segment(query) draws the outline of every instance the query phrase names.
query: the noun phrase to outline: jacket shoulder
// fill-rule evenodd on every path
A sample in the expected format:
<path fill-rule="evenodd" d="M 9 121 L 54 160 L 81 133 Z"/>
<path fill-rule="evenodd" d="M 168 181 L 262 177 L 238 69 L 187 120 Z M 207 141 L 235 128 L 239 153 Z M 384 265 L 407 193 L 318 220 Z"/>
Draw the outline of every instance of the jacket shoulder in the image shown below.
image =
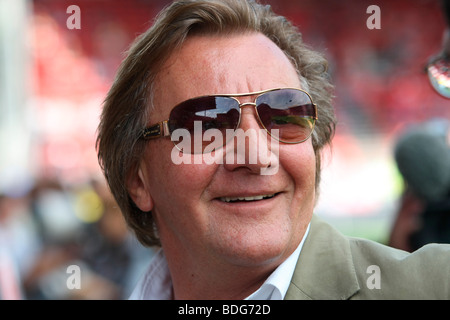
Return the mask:
<path fill-rule="evenodd" d="M 306 238 L 288 290 L 285 299 L 450 299 L 450 244 L 435 244 L 427 245 L 415 252 L 411 253 L 392 248 L 374 241 L 346 236 L 318 217 L 313 215 L 310 227 L 310 231 Z"/>
<path fill-rule="evenodd" d="M 386 299 L 450 299 L 450 244 L 429 244 L 411 253 L 400 250 L 369 240 L 348 237 L 353 263 L 360 287 L 360 291 L 355 295 L 354 299 L 375 299 L 379 298 Z"/>

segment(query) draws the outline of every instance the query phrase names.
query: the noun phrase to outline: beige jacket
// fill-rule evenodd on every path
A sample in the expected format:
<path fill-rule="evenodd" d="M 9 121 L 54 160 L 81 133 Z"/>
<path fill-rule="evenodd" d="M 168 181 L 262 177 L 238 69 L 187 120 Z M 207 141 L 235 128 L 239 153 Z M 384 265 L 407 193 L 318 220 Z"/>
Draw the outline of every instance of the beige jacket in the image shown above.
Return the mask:
<path fill-rule="evenodd" d="M 373 241 L 348 237 L 343 235 L 315 215 L 312 220 L 309 234 L 302 249 L 296 268 L 286 295 L 285 299 L 450 299 L 450 244 L 430 244 L 412 253 L 391 248 Z"/>

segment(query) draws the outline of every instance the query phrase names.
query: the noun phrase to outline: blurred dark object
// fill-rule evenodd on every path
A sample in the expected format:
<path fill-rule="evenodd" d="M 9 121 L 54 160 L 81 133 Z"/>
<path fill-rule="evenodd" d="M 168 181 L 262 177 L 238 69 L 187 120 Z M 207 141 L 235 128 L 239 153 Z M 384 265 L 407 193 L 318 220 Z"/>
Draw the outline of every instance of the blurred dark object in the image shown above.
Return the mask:
<path fill-rule="evenodd" d="M 442 4 L 444 16 L 446 20 L 448 26 L 450 27 L 450 1 L 448 0 L 442 0 Z"/>
<path fill-rule="evenodd" d="M 450 195 L 447 198 L 440 201 L 430 203 L 425 207 L 425 211 L 422 213 L 421 228 L 417 231 L 411 234 L 410 239 L 412 250 L 417 249 L 428 243 L 450 243 Z"/>
<path fill-rule="evenodd" d="M 441 200 L 448 196 L 450 184 L 450 153 L 448 141 L 449 121 L 444 119 L 436 119 L 411 128 L 402 134 L 397 141 L 394 152 L 394 156 L 400 172 L 410 188 L 421 198 L 425 201 L 430 202 Z"/>
<path fill-rule="evenodd" d="M 406 131 L 397 141 L 394 152 L 394 156 L 399 170 L 405 181 L 406 187 L 398 214 L 392 231 L 389 245 L 408 251 L 413 251 L 428 243 L 450 243 L 450 148 L 449 144 L 450 130 L 450 122 L 445 119 L 436 119 L 414 127 Z"/>
<path fill-rule="evenodd" d="M 430 82 L 433 88 L 441 95 L 446 98 L 450 98 L 450 0 L 442 0 L 442 7 L 446 22 L 447 22 L 447 27 L 443 35 L 442 47 L 442 51 L 438 54 L 430 58 L 430 59 L 426 67 L 426 69 Z"/>

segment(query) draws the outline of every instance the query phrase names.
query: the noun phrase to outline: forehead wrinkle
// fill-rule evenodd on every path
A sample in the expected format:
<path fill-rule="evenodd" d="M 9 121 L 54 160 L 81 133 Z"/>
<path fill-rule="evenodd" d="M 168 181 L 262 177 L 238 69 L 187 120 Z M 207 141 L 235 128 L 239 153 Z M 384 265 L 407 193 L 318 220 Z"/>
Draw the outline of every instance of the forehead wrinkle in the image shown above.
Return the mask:
<path fill-rule="evenodd" d="M 235 46 L 234 42 L 237 40 L 233 37 L 229 38 L 223 37 L 218 40 L 222 44 L 219 46 L 210 46 L 210 42 L 206 41 L 194 41 L 200 38 L 206 39 L 209 36 L 195 36 L 188 39 L 181 48 L 172 54 L 170 58 L 171 62 L 169 68 L 181 68 L 183 71 L 183 76 L 177 75 L 173 78 L 181 84 L 176 87 L 189 87 L 189 93 L 197 92 L 196 96 L 212 94 L 228 94 L 253 92 L 252 86 L 258 87 L 259 86 L 249 79 L 249 71 L 248 66 L 243 66 L 241 75 L 231 72 L 226 66 L 240 62 L 233 60 L 234 56 L 232 52 Z M 208 86 L 208 91 L 204 91 L 201 82 Z M 229 88 L 231 84 L 233 87 L 231 92 Z M 200 75 L 201 79 L 195 78 Z M 199 56 L 198 52 L 203 52 Z M 258 91 L 261 89 L 256 89 L 253 91 Z"/>
<path fill-rule="evenodd" d="M 156 81 L 160 97 L 164 96 L 162 108 L 171 108 L 182 101 L 199 96 L 215 94 L 232 94 L 249 93 L 284 86 L 292 87 L 300 84 L 295 68 L 287 56 L 272 41 L 261 34 L 255 34 L 229 38 L 221 37 L 194 36 L 187 39 L 185 43 L 171 54 L 163 65 L 158 75 L 160 81 Z M 250 60 L 259 59 L 261 63 L 249 63 L 247 58 L 241 59 L 237 58 L 233 51 L 236 46 L 242 50 L 242 41 L 247 41 L 248 52 Z M 265 67 L 269 70 L 280 69 L 275 78 L 269 77 L 255 77 L 254 74 L 264 74 Z M 253 97 L 241 97 L 239 101 L 244 102 L 251 101 Z M 259 45 L 263 49 L 258 51 L 251 50 Z M 295 85 L 292 81 L 292 73 L 296 77 Z M 212 39 L 217 45 L 211 46 Z M 292 71 L 286 72 L 288 65 Z M 267 58 L 271 61 L 268 66 Z"/>
<path fill-rule="evenodd" d="M 226 63 L 230 63 L 229 59 L 223 54 L 215 50 L 213 52 L 209 51 L 202 55 L 197 55 L 195 50 L 189 50 L 187 55 L 178 54 L 173 57 L 173 61 L 171 63 L 166 69 L 166 76 L 169 76 L 178 90 L 189 92 L 191 97 L 209 94 L 225 93 L 222 88 L 224 88 L 230 81 L 230 75 L 228 71 L 221 67 L 214 61 L 220 61 L 220 64 Z M 174 70 L 183 70 L 183 72 L 179 74 L 173 74 Z M 208 92 L 205 92 L 202 83 L 208 86 Z M 211 88 L 214 92 L 210 92 Z"/>

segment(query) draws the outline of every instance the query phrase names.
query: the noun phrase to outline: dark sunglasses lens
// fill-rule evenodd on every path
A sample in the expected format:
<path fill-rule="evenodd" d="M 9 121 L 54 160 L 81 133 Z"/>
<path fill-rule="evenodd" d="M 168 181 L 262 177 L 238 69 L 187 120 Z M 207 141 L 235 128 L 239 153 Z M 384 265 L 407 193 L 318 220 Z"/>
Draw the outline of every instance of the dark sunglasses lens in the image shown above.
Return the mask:
<path fill-rule="evenodd" d="M 309 138 L 314 128 L 316 112 L 315 107 L 310 98 L 305 92 L 294 89 L 281 89 L 266 93 L 258 97 L 256 102 L 258 114 L 262 123 L 273 137 L 283 142 L 294 143 L 302 142 Z"/>
<path fill-rule="evenodd" d="M 238 126 L 240 113 L 239 104 L 235 99 L 228 97 L 220 97 L 208 96 L 188 100 L 178 105 L 171 111 L 169 125 L 169 129 L 175 139 L 172 139 L 176 145 L 183 143 L 182 147 L 183 151 L 188 151 L 187 146 L 191 148 L 189 153 L 200 153 L 205 152 L 205 149 L 216 149 L 222 147 L 226 141 L 226 129 L 234 129 Z M 180 135 L 173 131 L 178 129 L 183 129 L 181 139 L 176 138 Z M 185 140 L 190 139 L 190 143 Z M 217 141 L 220 137 L 221 141 Z"/>

